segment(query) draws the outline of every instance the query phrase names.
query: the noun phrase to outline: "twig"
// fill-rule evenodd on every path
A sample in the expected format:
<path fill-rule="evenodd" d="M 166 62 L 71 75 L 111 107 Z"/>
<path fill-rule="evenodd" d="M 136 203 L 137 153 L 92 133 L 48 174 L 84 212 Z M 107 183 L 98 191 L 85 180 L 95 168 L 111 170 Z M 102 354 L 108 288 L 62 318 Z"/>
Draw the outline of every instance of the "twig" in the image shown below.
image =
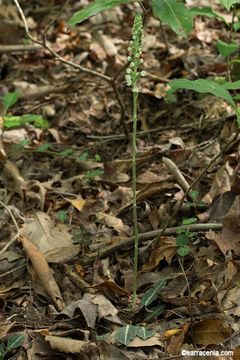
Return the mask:
<path fill-rule="evenodd" d="M 31 52 L 36 51 L 43 48 L 38 44 L 34 44 L 36 45 L 0 45 L 0 54 L 5 53 L 25 52 Z"/>
<path fill-rule="evenodd" d="M 126 137 L 125 134 L 120 134 L 116 135 L 114 134 L 112 135 L 87 135 L 87 138 L 92 139 L 110 141 L 121 140 L 125 138 Z M 160 131 L 164 131 L 169 130 L 176 129 L 176 126 L 163 126 L 159 127 L 143 131 L 138 131 L 137 135 L 138 137 L 145 136 L 149 134 L 154 133 Z M 180 127 L 180 129 L 193 129 L 191 128 L 195 125 L 193 124 L 190 125 L 188 124 Z M 190 147 L 185 150 L 192 149 L 193 147 Z M 194 146 L 194 148 L 197 147 L 199 145 L 195 146 Z M 129 134 L 132 135 L 132 133 Z"/>
<path fill-rule="evenodd" d="M 169 170 L 176 180 L 179 185 L 181 186 L 184 191 L 186 191 L 188 190 L 190 186 L 177 166 L 173 161 L 168 158 L 164 157 L 162 157 L 162 160 L 163 162 Z"/>
<path fill-rule="evenodd" d="M 189 302 L 189 312 L 191 325 L 190 330 L 194 343 L 195 347 L 196 347 L 194 336 L 192 329 L 193 323 L 193 317 L 191 309 L 192 305 L 192 301 L 190 285 L 184 268 L 183 265 L 183 260 L 184 258 L 178 260 L 180 266 L 184 277 L 186 282 L 188 292 Z"/>
<path fill-rule="evenodd" d="M 130 139 L 129 133 L 125 120 L 125 108 L 123 103 L 116 85 L 116 79 L 110 77 L 93 70 L 86 68 L 81 65 L 71 61 L 65 59 L 61 56 L 54 50 L 52 48 L 48 43 L 45 36 L 42 41 L 41 41 L 34 39 L 29 30 L 26 18 L 22 9 L 20 5 L 19 4 L 18 0 L 13 0 L 18 10 L 24 25 L 25 31 L 26 36 L 33 42 L 41 46 L 46 49 L 57 59 L 61 62 L 74 68 L 96 77 L 103 79 L 103 80 L 108 82 L 112 87 L 117 101 L 120 107 L 121 113 L 121 122 L 124 129 L 125 134 L 128 139 Z"/>
<path fill-rule="evenodd" d="M 205 232 L 211 229 L 217 231 L 222 229 L 222 223 L 203 223 L 204 224 L 181 225 L 183 226 L 169 228 L 165 229 L 165 235 L 176 235 L 178 231 L 187 230 L 197 232 Z M 130 237 L 130 238 L 126 240 L 122 240 L 115 244 L 111 245 L 103 250 L 97 251 L 93 253 L 89 254 L 85 261 L 87 263 L 94 261 L 98 257 L 103 258 L 111 254 L 116 251 L 132 246 L 134 243 L 134 237 Z M 159 229 L 148 232 L 139 234 L 138 237 L 139 244 L 145 241 L 150 240 L 160 235 L 163 229 Z"/>
<path fill-rule="evenodd" d="M 158 242 L 158 238 L 164 234 L 170 223 L 176 216 L 184 203 L 185 200 L 188 195 L 191 191 L 196 185 L 203 177 L 206 173 L 207 171 L 215 162 L 221 155 L 225 153 L 226 150 L 230 147 L 233 142 L 235 142 L 238 137 L 239 133 L 239 131 L 237 131 L 230 141 L 226 144 L 220 152 L 216 154 L 210 162 L 202 171 L 192 183 L 184 194 L 181 200 L 178 204 L 178 205 L 172 213 L 168 218 L 157 239 L 153 242 L 153 246 L 157 244 Z"/>
<path fill-rule="evenodd" d="M 169 54 L 169 48 L 167 39 L 165 31 L 163 25 L 162 21 L 160 19 L 160 27 L 163 39 L 166 49 L 167 54 Z"/>
<path fill-rule="evenodd" d="M 0 205 L 7 210 L 7 211 L 12 219 L 14 225 L 17 231 L 17 232 L 12 238 L 0 251 L 0 256 L 8 249 L 10 245 L 14 243 L 17 239 L 19 237 L 20 231 L 19 227 L 13 214 L 9 207 L 6 205 L 0 200 Z"/>

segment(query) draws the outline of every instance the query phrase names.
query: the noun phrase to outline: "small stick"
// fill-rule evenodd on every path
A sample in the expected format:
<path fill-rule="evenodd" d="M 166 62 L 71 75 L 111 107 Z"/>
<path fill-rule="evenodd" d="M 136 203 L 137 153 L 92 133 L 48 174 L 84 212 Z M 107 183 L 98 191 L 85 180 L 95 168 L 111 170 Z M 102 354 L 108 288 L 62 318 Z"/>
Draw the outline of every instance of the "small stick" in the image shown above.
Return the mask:
<path fill-rule="evenodd" d="M 184 191 L 188 191 L 188 190 L 190 186 L 177 166 L 173 161 L 166 157 L 162 157 L 162 159 L 163 163 L 164 163 L 171 173 L 175 178 L 177 182 L 182 188 Z"/>
<path fill-rule="evenodd" d="M 176 235 L 178 231 L 187 230 L 197 232 L 205 232 L 209 230 L 213 230 L 218 231 L 222 229 L 222 223 L 205 223 L 201 224 L 184 225 L 165 229 L 165 235 L 169 236 L 172 235 Z M 103 258 L 113 253 L 114 252 L 133 245 L 134 243 L 134 236 L 133 236 L 125 240 L 122 240 L 115 244 L 111 245 L 103 250 L 97 251 L 88 255 L 86 259 L 86 263 L 90 263 L 94 261 L 98 257 Z M 145 241 L 150 240 L 161 234 L 162 229 L 159 229 L 148 232 L 139 234 L 138 237 L 139 244 Z"/>
<path fill-rule="evenodd" d="M 0 54 L 7 53 L 25 52 L 33 52 L 43 48 L 39 45 L 37 44 L 33 44 L 35 45 L 0 45 Z"/>
<path fill-rule="evenodd" d="M 17 231 L 17 232 L 10 240 L 0 251 L 0 257 L 10 246 L 10 245 L 14 243 L 18 238 L 20 234 L 20 230 L 15 218 L 10 208 L 6 205 L 0 200 L 0 205 L 7 210 L 7 211 L 12 219 L 12 220 Z"/>

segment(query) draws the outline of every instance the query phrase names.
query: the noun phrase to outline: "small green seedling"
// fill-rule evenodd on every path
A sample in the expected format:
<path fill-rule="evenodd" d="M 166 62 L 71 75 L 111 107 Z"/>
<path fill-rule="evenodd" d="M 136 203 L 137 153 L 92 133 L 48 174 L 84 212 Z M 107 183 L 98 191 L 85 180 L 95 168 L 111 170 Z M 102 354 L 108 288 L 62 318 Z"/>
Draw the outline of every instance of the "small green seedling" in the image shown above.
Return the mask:
<path fill-rule="evenodd" d="M 2 343 L 0 345 L 0 360 L 6 359 L 4 358 L 15 349 L 19 347 L 23 344 L 24 338 L 25 337 L 21 334 L 14 334 L 9 336 L 8 340 L 6 345 Z"/>
<path fill-rule="evenodd" d="M 183 257 L 189 254 L 191 250 L 191 248 L 189 245 L 190 239 L 195 236 L 195 233 L 190 231 L 188 230 L 190 229 L 181 229 L 177 231 L 176 243 L 177 247 L 178 245 L 177 254 Z M 183 219 L 182 225 L 189 225 L 193 224 L 197 222 L 197 219 L 195 218 L 188 218 L 184 220 Z"/>
<path fill-rule="evenodd" d="M 10 92 L 4 95 L 1 99 L 3 106 L 3 114 L 4 128 L 11 129 L 11 128 L 20 127 L 26 124 L 27 123 L 33 123 L 36 127 L 44 129 L 44 128 L 48 128 L 48 122 L 45 118 L 40 115 L 31 114 L 27 114 L 19 116 L 12 115 L 8 115 L 8 112 L 11 107 L 16 104 L 16 103 L 20 97 L 20 93 L 17 91 L 15 92 Z"/>
<path fill-rule="evenodd" d="M 55 217 L 59 222 L 64 223 L 66 222 L 68 218 L 68 214 L 67 211 L 63 210 L 59 210 L 55 215 Z"/>
<path fill-rule="evenodd" d="M 88 180 L 91 180 L 98 176 L 100 176 L 104 174 L 104 170 L 100 168 L 95 169 L 87 171 L 84 175 L 84 178 Z"/>

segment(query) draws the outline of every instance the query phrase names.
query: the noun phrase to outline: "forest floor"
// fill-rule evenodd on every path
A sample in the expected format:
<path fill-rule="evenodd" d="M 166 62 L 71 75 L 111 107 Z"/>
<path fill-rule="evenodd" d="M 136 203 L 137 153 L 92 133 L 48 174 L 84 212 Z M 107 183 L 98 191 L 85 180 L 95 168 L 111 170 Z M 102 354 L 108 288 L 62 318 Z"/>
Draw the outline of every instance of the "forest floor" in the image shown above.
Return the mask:
<path fill-rule="evenodd" d="M 216 44 L 217 40 L 228 41 L 230 28 L 219 18 L 195 17 L 193 30 L 187 38 L 177 36 L 171 29 L 150 15 L 145 19 L 142 69 L 147 73 L 139 82 L 137 156 L 137 205 L 139 236 L 137 303 L 132 307 L 134 238 L 132 207 L 132 145 L 126 134 L 132 132 L 132 93 L 125 80 L 127 56 L 134 14 L 143 9 L 136 3 L 116 7 L 68 29 L 66 25 L 72 14 L 90 1 L 47 1 L 38 0 L 31 2 L 21 1 L 32 37 L 42 42 L 45 35 L 52 50 L 61 57 L 60 61 L 47 49 L 26 40 L 23 22 L 14 2 L 1 2 L 0 9 L 3 19 L 0 24 L 0 95 L 3 100 L 0 109 L 2 116 L 0 214 L 0 359 L 110 359 L 127 360 L 185 358 L 183 351 L 212 351 L 212 357 L 187 353 L 189 359 L 240 359 L 239 323 L 240 269 L 240 220 L 239 138 L 235 113 L 225 101 L 216 97 L 185 90 L 178 91 L 170 99 L 165 92 L 170 79 L 227 79 L 230 73 L 233 80 L 239 80 L 237 67 L 229 66 L 227 59 L 218 54 Z M 216 2 L 212 7 L 230 23 L 232 17 Z M 188 6 L 206 6 L 209 2 L 188 0 Z M 232 351 L 232 355 L 228 356 L 220 351 Z M 114 85 L 103 77 L 115 80 Z M 80 66 L 92 71 L 81 71 Z M 239 40 L 239 32 L 234 36 Z"/>

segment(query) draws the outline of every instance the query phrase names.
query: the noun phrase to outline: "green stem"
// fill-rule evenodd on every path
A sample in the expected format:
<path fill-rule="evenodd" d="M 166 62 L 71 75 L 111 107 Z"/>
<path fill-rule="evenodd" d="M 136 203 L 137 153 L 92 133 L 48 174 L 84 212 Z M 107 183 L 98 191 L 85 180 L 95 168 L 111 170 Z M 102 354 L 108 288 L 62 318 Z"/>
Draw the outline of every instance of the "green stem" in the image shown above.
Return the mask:
<path fill-rule="evenodd" d="M 137 113 L 138 97 L 138 93 L 139 92 L 135 91 L 132 93 L 133 99 L 133 123 L 132 146 L 132 179 L 133 201 L 133 214 L 134 236 L 134 272 L 133 291 L 133 295 L 132 306 L 134 307 L 136 303 L 137 295 L 137 290 L 138 268 L 138 230 L 137 209 L 137 205 L 136 178 L 137 178 L 136 171 L 136 163 L 137 147 L 136 143 L 137 133 Z"/>

